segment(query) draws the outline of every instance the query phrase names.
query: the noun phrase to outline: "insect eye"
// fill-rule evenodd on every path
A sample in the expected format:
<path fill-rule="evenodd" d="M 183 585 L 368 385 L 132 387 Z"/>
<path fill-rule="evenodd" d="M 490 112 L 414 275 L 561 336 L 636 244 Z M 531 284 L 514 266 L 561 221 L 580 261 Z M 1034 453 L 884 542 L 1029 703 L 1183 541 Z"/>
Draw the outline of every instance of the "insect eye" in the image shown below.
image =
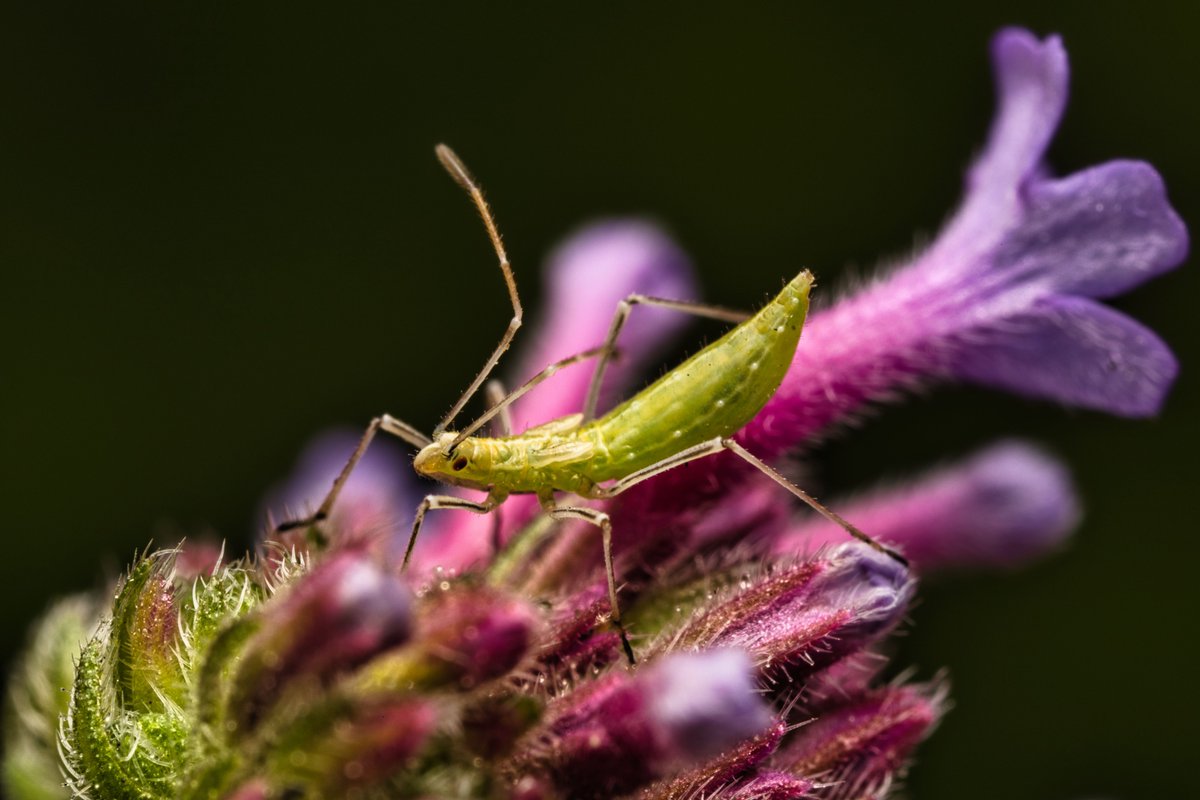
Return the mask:
<path fill-rule="evenodd" d="M 460 471 L 466 467 L 468 463 L 468 459 L 464 457 L 460 457 L 453 462 L 452 467 L 453 471 Z"/>

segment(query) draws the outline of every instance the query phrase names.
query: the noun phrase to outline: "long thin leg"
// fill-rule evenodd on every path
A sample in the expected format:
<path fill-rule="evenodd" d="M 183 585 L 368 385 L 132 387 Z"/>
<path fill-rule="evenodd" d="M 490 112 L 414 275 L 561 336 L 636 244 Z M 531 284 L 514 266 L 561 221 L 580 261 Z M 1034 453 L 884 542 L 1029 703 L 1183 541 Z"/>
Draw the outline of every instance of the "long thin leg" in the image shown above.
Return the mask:
<path fill-rule="evenodd" d="M 610 517 L 605 513 L 591 508 L 570 506 L 555 506 L 552 498 L 539 498 L 547 513 L 554 519 L 574 518 L 583 520 L 602 529 L 603 551 L 610 604 L 610 619 L 618 630 L 624 652 L 630 665 L 636 664 L 636 660 L 625 628 L 622 621 L 617 595 L 616 583 L 612 552 L 612 527 Z"/>
<path fill-rule="evenodd" d="M 485 392 L 488 410 L 500 404 L 508 394 L 502 382 L 497 379 L 491 379 L 485 386 Z M 491 514 L 491 528 L 490 537 L 493 556 L 501 550 L 501 535 L 503 522 L 501 509 L 497 508 Z M 504 407 L 500 411 L 492 426 L 492 435 L 511 436 L 513 428 L 511 416 L 508 408 Z"/>
<path fill-rule="evenodd" d="M 802 489 L 791 482 L 786 477 L 754 455 L 733 439 L 722 439 L 724 448 L 736 454 L 744 460 L 761 471 L 825 518 L 843 528 L 847 533 L 906 566 L 909 562 L 901 554 L 879 542 L 818 501 Z"/>
<path fill-rule="evenodd" d="M 616 340 L 627 319 L 635 305 L 648 305 L 672 309 L 702 317 L 735 323 L 742 322 L 750 316 L 748 313 L 705 304 L 653 297 L 640 294 L 632 294 L 619 302 L 603 346 L 607 351 L 597 362 L 596 369 L 590 382 L 583 413 L 583 423 L 594 418 L 604 373 L 613 354 Z"/>
<path fill-rule="evenodd" d="M 554 362 L 496 403 L 482 415 L 462 430 L 446 449 L 451 450 L 498 414 L 507 410 L 511 404 L 562 369 L 584 360 L 595 357 L 604 352 L 604 347 L 591 349 Z"/>
<path fill-rule="evenodd" d="M 501 381 L 497 379 L 492 379 L 485 385 L 485 392 L 488 410 L 499 406 L 504 400 L 508 393 Z M 493 425 L 493 435 L 498 434 L 504 436 L 508 436 L 512 434 L 513 427 L 511 415 L 509 408 L 506 404 L 499 412 L 497 423 Z"/>
<path fill-rule="evenodd" d="M 612 497 L 654 476 L 688 462 L 724 451 L 732 452 L 766 475 L 825 518 L 841 527 L 851 535 L 877 550 L 906 565 L 908 561 L 901 554 L 877 541 L 837 514 L 790 481 L 775 469 L 751 453 L 733 439 L 716 438 L 686 449 L 657 463 L 637 471 L 596 492 L 594 496 L 606 498 Z"/>
<path fill-rule="evenodd" d="M 355 449 L 335 479 L 330 490 L 316 511 L 310 515 L 301 519 L 286 521 L 276 526 L 275 532 L 280 533 L 312 525 L 327 519 L 337 498 L 357 465 L 375 436 L 380 430 L 398 437 L 418 447 L 423 447 L 431 443 L 430 439 L 411 425 L 385 414 L 373 419 L 368 426 Z"/>
<path fill-rule="evenodd" d="M 503 353 L 508 349 L 515 334 L 522 324 L 523 313 L 513 273 L 492 213 L 478 185 L 457 155 L 447 145 L 439 144 L 435 149 L 438 158 L 448 172 L 470 196 L 483 220 L 487 232 L 499 261 L 513 310 L 513 316 L 503 336 L 484 366 L 459 399 L 432 432 L 435 439 L 444 432 L 492 371 Z"/>
<path fill-rule="evenodd" d="M 450 495 L 429 495 L 424 498 L 418 507 L 410 536 L 405 552 L 401 568 L 402 571 L 406 569 L 411 557 L 419 531 L 427 511 L 434 509 L 461 509 L 483 514 L 490 513 L 505 499 L 505 495 L 489 494 L 487 498 L 481 503 Z"/>

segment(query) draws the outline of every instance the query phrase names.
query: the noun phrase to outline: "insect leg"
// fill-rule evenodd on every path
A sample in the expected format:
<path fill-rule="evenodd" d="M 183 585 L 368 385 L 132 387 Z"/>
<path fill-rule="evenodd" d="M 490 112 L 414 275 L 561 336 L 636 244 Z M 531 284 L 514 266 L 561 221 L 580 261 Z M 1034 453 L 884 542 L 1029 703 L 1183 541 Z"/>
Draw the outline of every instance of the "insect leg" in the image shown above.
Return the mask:
<path fill-rule="evenodd" d="M 606 487 L 596 487 L 590 496 L 599 499 L 610 498 L 650 478 L 691 461 L 720 452 L 725 448 L 720 437 L 687 448 L 664 459 L 634 472 Z"/>
<path fill-rule="evenodd" d="M 435 439 L 448 428 L 450 424 L 483 383 L 494 368 L 502 355 L 509 347 L 523 320 L 523 311 L 518 294 L 514 275 L 493 216 L 480 188 L 457 155 L 447 145 L 439 144 L 435 149 L 438 159 L 450 175 L 470 196 L 483 220 L 488 235 L 499 261 L 513 310 L 513 316 L 499 343 L 481 370 L 449 412 L 434 429 L 433 435 Z"/>
<path fill-rule="evenodd" d="M 736 454 L 744 460 L 758 469 L 828 520 L 840 526 L 851 535 L 906 566 L 908 565 L 908 560 L 896 551 L 882 544 L 862 531 L 791 482 L 787 478 L 732 439 L 723 439 L 722 444 L 724 448 Z"/>
<path fill-rule="evenodd" d="M 461 509 L 483 514 L 491 513 L 506 497 L 502 494 L 489 494 L 483 502 L 476 502 L 450 495 L 429 495 L 424 498 L 418 507 L 401 567 L 402 571 L 406 569 L 410 560 L 421 525 L 428 510 L 435 509 Z"/>
<path fill-rule="evenodd" d="M 604 351 L 597 362 L 596 368 L 589 386 L 583 413 L 583 423 L 594 418 L 603 377 L 609 361 L 615 353 L 615 342 L 634 305 L 647 305 L 667 308 L 702 317 L 735 323 L 739 323 L 750 317 L 748 313 L 705 304 L 653 297 L 639 294 L 631 294 L 619 302 L 604 344 Z"/>
<path fill-rule="evenodd" d="M 485 390 L 488 411 L 502 403 L 508 392 L 501 381 L 497 379 L 493 379 L 487 382 Z M 509 409 L 506 405 L 499 409 L 498 425 L 493 425 L 493 435 L 510 436 L 513 431 L 512 419 Z"/>
<path fill-rule="evenodd" d="M 849 534 L 903 564 L 908 565 L 907 559 L 894 550 L 880 543 L 825 506 L 734 440 L 725 438 L 716 438 L 686 449 L 656 463 L 628 475 L 608 487 L 596 490 L 592 496 L 600 498 L 610 498 L 649 478 L 693 460 L 724 451 L 732 452 L 773 480 L 822 516 L 846 530 Z"/>
<path fill-rule="evenodd" d="M 498 405 L 507 396 L 507 391 L 500 379 L 491 379 L 485 385 L 485 394 L 488 410 Z M 500 409 L 498 417 L 494 418 L 491 428 L 491 436 L 512 436 L 513 427 L 510 410 L 506 407 Z M 490 538 L 493 556 L 501 550 L 502 510 L 498 508 L 491 513 L 491 527 Z"/>
<path fill-rule="evenodd" d="M 594 509 L 571 506 L 554 506 L 552 497 L 540 498 L 545 511 L 554 519 L 574 518 L 581 519 L 601 529 L 603 541 L 603 550 L 610 605 L 611 621 L 618 629 L 623 649 L 630 665 L 636 664 L 636 660 L 625 628 L 622 621 L 617 595 L 616 583 L 611 544 L 612 526 L 608 514 Z"/>
<path fill-rule="evenodd" d="M 431 443 L 430 439 L 411 425 L 385 414 L 371 421 L 355 449 L 335 479 L 330 490 L 316 511 L 307 517 L 283 522 L 275 527 L 275 532 L 280 533 L 312 525 L 327 519 L 338 496 L 378 431 L 382 430 L 421 448 Z"/>
<path fill-rule="evenodd" d="M 448 449 L 452 449 L 498 414 L 505 413 L 511 404 L 563 368 L 596 356 L 604 352 L 604 347 L 588 350 L 560 360 L 550 364 L 519 387 L 501 399 L 478 418 L 459 432 Z"/>

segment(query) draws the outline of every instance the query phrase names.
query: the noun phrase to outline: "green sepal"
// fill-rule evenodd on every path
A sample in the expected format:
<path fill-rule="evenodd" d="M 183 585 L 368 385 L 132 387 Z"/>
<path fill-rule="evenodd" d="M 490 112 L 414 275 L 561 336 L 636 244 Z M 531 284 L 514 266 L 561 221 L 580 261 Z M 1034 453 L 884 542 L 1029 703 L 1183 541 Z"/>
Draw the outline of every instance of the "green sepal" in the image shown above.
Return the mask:
<path fill-rule="evenodd" d="M 86 645 L 79 658 L 68 720 L 64 732 L 65 757 L 72 778 L 69 782 L 74 794 L 113 800 L 152 800 L 171 797 L 170 791 L 161 791 L 161 787 L 151 788 L 152 781 L 138 772 L 139 763 L 120 748 L 125 742 L 120 730 L 128 725 L 128 719 L 116 706 L 113 688 L 105 664 L 107 648 L 101 636 L 97 636 Z"/>
<path fill-rule="evenodd" d="M 185 701 L 186 683 L 177 655 L 178 622 L 174 587 L 168 578 L 173 551 L 160 551 L 137 562 L 121 585 L 114 606 L 107 654 L 121 706 L 129 710 L 159 712 L 169 704 L 180 705 Z"/>

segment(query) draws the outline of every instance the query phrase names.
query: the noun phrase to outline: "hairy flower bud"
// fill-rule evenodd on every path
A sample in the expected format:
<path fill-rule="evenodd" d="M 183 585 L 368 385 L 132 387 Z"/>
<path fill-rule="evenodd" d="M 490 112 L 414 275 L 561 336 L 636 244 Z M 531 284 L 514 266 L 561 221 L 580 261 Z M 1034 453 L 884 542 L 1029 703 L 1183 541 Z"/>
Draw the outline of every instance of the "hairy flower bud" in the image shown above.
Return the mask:
<path fill-rule="evenodd" d="M 233 717 L 248 731 L 261 715 L 290 684 L 317 681 L 334 673 L 347 670 L 407 640 L 411 626 L 411 593 L 407 586 L 355 551 L 346 551 L 334 555 L 298 581 L 291 591 L 263 607 L 256 632 L 245 646 L 229 703 Z"/>
<path fill-rule="evenodd" d="M 370 665 L 359 680 L 360 686 L 377 689 L 409 686 L 431 688 L 453 685 L 460 690 L 468 690 L 511 671 L 528 653 L 538 626 L 538 617 L 527 602 L 489 589 L 457 584 L 445 590 L 435 590 L 423 598 L 417 610 L 416 632 L 410 645 Z"/>
<path fill-rule="evenodd" d="M 764 577 L 728 598 L 709 607 L 671 639 L 675 646 L 744 648 L 753 655 L 765 680 L 786 684 L 851 654 L 895 625 L 904 614 L 914 587 L 906 569 L 895 559 L 857 541 L 836 548 L 825 557 L 787 567 Z"/>
<path fill-rule="evenodd" d="M 628 791 L 680 767 L 707 759 L 767 728 L 773 718 L 754 686 L 750 661 L 745 654 L 731 649 L 668 656 L 632 676 L 616 674 L 585 691 L 561 699 L 552 710 L 550 719 L 533 734 L 527 750 L 516 759 L 524 768 L 547 773 L 563 793 L 572 797 L 603 797 Z"/>
<path fill-rule="evenodd" d="M 840 783 L 831 789 L 830 798 L 856 798 L 870 795 L 871 791 L 886 785 L 895 775 L 900 774 L 913 748 L 937 721 L 944 705 L 940 689 L 920 686 L 901 686 L 881 689 L 836 708 L 832 708 L 798 731 L 771 760 L 773 766 L 802 776 L 821 776 L 823 780 Z"/>
<path fill-rule="evenodd" d="M 1080 509 L 1065 466 L 1033 446 L 1019 442 L 1003 442 L 988 448 L 959 463 L 908 482 L 841 505 L 842 513 L 880 540 L 899 547 L 922 573 L 947 568 L 1014 566 L 1033 559 L 1060 545 L 1079 520 Z M 844 531 L 823 519 L 807 520 L 780 533 L 772 542 L 774 552 L 784 554 L 843 540 Z"/>

